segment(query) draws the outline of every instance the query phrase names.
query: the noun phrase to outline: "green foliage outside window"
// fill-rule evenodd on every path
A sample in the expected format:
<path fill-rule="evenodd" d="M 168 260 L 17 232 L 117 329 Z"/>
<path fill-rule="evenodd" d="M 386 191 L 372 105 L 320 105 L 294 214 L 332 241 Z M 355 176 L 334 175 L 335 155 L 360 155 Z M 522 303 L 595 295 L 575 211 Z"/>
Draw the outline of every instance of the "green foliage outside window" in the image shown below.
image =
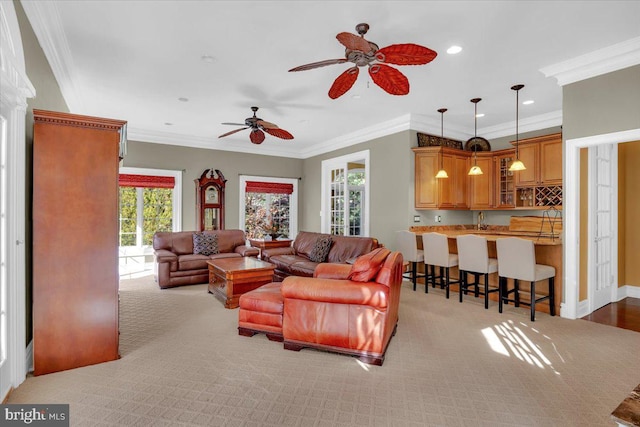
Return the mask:
<path fill-rule="evenodd" d="M 119 202 L 120 208 L 119 223 L 120 221 L 119 246 L 136 246 L 137 202 L 136 188 L 130 187 L 120 187 L 120 198 Z"/>
<path fill-rule="evenodd" d="M 143 188 L 141 198 L 143 216 L 142 221 L 142 245 L 147 245 L 151 247 L 154 233 L 158 231 L 172 231 L 172 225 L 173 208 L 172 203 L 172 189 L 152 188 Z M 138 189 L 131 187 L 120 187 L 120 237 L 119 242 L 120 246 L 136 246 L 137 242 L 138 208 Z"/>
<path fill-rule="evenodd" d="M 172 231 L 172 218 L 173 214 L 172 197 L 172 189 L 154 188 L 145 188 L 143 191 L 143 245 L 152 245 L 154 233 L 160 231 Z"/>

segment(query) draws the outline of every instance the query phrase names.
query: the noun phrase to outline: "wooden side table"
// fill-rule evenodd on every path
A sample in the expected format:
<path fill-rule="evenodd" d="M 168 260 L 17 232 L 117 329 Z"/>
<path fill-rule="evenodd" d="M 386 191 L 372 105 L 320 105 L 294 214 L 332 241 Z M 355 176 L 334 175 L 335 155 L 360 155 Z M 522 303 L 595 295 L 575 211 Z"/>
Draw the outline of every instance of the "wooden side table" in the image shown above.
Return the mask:
<path fill-rule="evenodd" d="M 291 246 L 292 240 L 290 239 L 281 239 L 271 240 L 259 239 L 255 239 L 249 238 L 250 246 L 255 247 L 261 249 L 266 249 L 282 247 L 287 247 Z"/>
<path fill-rule="evenodd" d="M 259 258 L 261 258 L 261 253 L 263 249 L 267 249 L 285 247 L 289 247 L 292 243 L 292 239 L 280 239 L 272 240 L 258 239 L 248 238 L 250 246 L 257 248 L 260 250 Z"/>
<path fill-rule="evenodd" d="M 241 295 L 273 281 L 275 265 L 262 261 L 252 257 L 235 257 L 207 261 L 209 272 L 209 279 L 208 292 L 211 293 L 224 304 L 225 308 L 237 308 L 239 305 L 239 299 Z"/>

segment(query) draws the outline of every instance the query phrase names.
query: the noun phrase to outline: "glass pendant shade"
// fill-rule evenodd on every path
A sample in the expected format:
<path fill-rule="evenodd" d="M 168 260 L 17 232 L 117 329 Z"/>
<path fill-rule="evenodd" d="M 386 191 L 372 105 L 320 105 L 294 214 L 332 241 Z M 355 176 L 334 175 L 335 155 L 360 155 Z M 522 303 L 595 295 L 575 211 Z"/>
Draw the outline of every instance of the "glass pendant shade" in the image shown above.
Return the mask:
<path fill-rule="evenodd" d="M 443 166 L 443 153 L 442 148 L 441 148 L 439 156 L 440 160 L 440 169 L 437 173 L 435 177 L 437 179 L 449 178 L 448 177 L 448 175 L 446 171 Z M 443 118 L 444 112 L 448 111 L 447 110 L 446 108 L 442 108 L 437 111 L 441 113 L 441 144 L 444 140 L 443 133 Z"/>
<path fill-rule="evenodd" d="M 518 133 L 518 129 L 519 95 L 519 90 L 525 86 L 520 84 L 521 85 L 515 85 L 510 88 L 516 92 L 516 158 L 509 168 L 509 171 L 521 171 L 526 169 L 526 168 L 523 162 L 519 160 L 519 146 Z"/>
<path fill-rule="evenodd" d="M 437 173 L 435 177 L 438 179 L 443 178 L 448 178 L 448 174 L 447 173 L 444 169 L 440 169 Z"/>
<path fill-rule="evenodd" d="M 481 169 L 477 164 L 477 145 L 474 144 L 474 165 L 470 169 L 468 173 L 471 176 L 481 175 L 484 173 Z M 470 100 L 474 105 L 474 138 L 477 138 L 477 103 L 481 101 L 481 98 L 475 98 Z"/>
<path fill-rule="evenodd" d="M 483 172 L 479 166 L 476 165 L 478 164 L 474 164 L 470 169 L 468 173 L 468 175 L 474 176 L 483 174 Z"/>
<path fill-rule="evenodd" d="M 518 160 L 515 160 L 511 165 L 509 168 L 509 171 L 521 171 L 526 169 L 526 168 L 522 161 Z"/>

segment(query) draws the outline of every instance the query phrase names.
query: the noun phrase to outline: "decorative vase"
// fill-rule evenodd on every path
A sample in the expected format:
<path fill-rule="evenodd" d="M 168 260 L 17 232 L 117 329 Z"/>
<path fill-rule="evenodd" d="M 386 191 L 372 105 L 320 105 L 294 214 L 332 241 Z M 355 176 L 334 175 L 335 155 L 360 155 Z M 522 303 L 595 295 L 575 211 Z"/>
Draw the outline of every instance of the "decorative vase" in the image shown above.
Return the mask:
<path fill-rule="evenodd" d="M 272 240 L 276 240 L 279 235 L 278 233 L 270 233 L 269 236 L 270 236 Z"/>

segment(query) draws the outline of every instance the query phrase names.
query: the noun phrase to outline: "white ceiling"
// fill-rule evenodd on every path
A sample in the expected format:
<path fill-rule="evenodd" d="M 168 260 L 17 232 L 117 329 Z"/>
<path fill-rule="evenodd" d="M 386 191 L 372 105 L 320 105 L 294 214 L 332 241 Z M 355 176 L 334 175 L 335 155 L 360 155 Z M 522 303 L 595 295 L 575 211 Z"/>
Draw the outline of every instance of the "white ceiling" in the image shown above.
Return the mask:
<path fill-rule="evenodd" d="M 444 136 L 464 140 L 474 135 L 473 98 L 479 97 L 478 137 L 493 138 L 515 134 L 515 93 L 510 87 L 521 82 L 520 101 L 534 99 L 535 104 L 520 106 L 520 132 L 561 125 L 562 89 L 556 78 L 562 70 L 598 63 L 599 73 L 622 67 L 607 52 L 640 51 L 640 1 L 171 1 L 21 1 L 48 59 L 72 113 L 128 120 L 130 139 L 190 146 L 302 158 L 407 128 L 440 135 L 440 107 L 450 109 L 444 116 Z M 344 48 L 334 37 L 340 32 L 355 32 L 355 25 L 363 21 L 371 25 L 366 38 L 382 47 L 399 43 L 416 43 L 435 50 L 439 55 L 430 64 L 419 66 L 394 66 L 408 77 L 411 87 L 407 96 L 391 96 L 372 83 L 363 68 L 352 90 L 334 101 L 327 94 L 332 81 L 350 65 L 342 64 L 289 74 L 290 67 L 344 56 Z M 260 107 L 258 116 L 291 132 L 296 138 L 288 142 L 268 135 L 263 145 L 250 144 L 247 130 L 219 140 L 217 136 L 235 128 L 220 122 L 244 123 L 254 105 Z M 447 48 L 455 44 L 464 48 L 458 55 L 446 54 Z M 202 60 L 203 56 L 214 57 L 211 62 Z"/>

